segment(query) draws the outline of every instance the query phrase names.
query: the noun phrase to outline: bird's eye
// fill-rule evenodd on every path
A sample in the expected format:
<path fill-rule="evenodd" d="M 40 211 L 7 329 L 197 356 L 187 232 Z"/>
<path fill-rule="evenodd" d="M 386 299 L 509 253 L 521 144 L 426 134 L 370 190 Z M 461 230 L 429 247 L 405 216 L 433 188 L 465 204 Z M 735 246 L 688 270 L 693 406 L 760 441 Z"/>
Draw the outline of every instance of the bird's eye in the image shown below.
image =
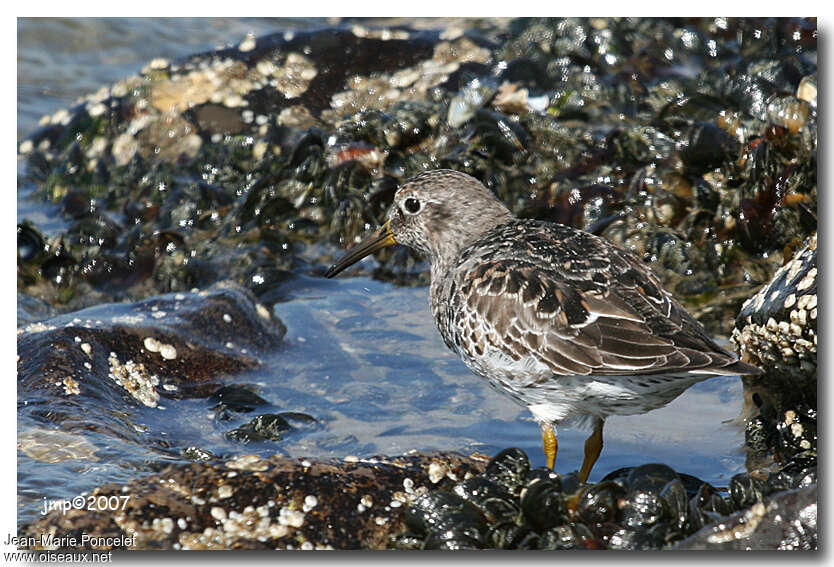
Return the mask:
<path fill-rule="evenodd" d="M 415 198 L 407 198 L 404 203 L 404 206 L 407 212 L 411 214 L 415 214 L 419 212 L 421 208 L 421 204 L 419 200 Z"/>

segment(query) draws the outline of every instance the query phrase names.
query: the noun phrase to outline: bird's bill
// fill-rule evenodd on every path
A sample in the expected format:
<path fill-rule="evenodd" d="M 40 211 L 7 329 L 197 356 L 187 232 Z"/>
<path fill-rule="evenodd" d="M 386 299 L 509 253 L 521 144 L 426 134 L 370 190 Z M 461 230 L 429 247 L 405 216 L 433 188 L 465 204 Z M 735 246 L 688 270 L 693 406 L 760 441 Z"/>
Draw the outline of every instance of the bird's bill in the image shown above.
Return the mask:
<path fill-rule="evenodd" d="M 335 264 L 333 264 L 325 274 L 325 278 L 332 278 L 350 266 L 367 256 L 383 248 L 396 244 L 395 238 L 390 229 L 390 221 L 386 221 L 380 228 L 342 256 Z"/>

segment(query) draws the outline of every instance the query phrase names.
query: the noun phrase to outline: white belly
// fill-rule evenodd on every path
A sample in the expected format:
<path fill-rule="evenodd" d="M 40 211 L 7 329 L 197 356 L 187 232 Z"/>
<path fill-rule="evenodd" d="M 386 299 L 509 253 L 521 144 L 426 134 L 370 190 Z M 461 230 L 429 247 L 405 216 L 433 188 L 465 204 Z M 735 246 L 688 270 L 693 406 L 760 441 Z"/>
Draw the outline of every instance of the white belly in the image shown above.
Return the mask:
<path fill-rule="evenodd" d="M 692 385 L 710 376 L 685 372 L 665 375 L 659 374 L 628 376 L 555 376 L 548 366 L 532 357 L 526 357 L 516 362 L 502 353 L 493 351 L 476 358 L 462 354 L 463 360 L 472 371 L 488 380 L 491 386 L 529 409 L 538 422 L 550 424 L 560 424 L 568 422 L 581 425 L 592 417 L 603 419 L 610 415 L 630 415 L 643 413 L 664 406 Z"/>

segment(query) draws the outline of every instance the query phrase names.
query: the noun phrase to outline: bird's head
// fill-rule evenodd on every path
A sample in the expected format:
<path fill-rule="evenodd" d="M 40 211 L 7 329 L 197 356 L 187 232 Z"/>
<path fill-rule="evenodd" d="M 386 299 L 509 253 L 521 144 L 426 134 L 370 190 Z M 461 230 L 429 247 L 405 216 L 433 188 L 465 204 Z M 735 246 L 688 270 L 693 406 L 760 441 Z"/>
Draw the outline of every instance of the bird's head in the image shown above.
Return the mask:
<path fill-rule="evenodd" d="M 397 191 L 386 221 L 380 228 L 348 252 L 328 270 L 326 277 L 332 277 L 362 258 L 383 248 L 397 243 L 405 245 L 426 256 L 433 263 L 439 260 L 452 260 L 464 248 L 492 228 L 513 219 L 513 214 L 476 179 L 466 174 L 451 170 L 435 170 L 422 173 L 404 182 Z"/>

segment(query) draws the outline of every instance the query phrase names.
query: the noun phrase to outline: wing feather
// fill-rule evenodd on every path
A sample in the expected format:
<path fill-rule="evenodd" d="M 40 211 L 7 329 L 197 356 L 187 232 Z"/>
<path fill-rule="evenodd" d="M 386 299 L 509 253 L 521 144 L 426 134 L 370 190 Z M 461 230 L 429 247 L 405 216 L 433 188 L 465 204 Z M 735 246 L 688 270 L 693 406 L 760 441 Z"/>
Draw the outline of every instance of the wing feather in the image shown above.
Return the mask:
<path fill-rule="evenodd" d="M 556 375 L 631 375 L 717 369 L 735 363 L 736 357 L 713 342 L 699 324 L 662 288 L 658 279 L 639 259 L 595 236 L 558 225 L 515 221 L 501 229 L 512 232 L 487 235 L 496 245 L 491 247 L 475 244 L 464 253 L 455 273 L 454 297 L 449 298 L 448 305 L 467 305 L 467 310 L 451 309 L 448 315 L 452 320 L 465 316 L 470 329 L 482 329 L 490 347 L 515 360 L 530 359 L 546 365 Z M 481 356 L 467 337 L 459 337 L 454 341 L 472 357 Z M 511 243 L 520 239 L 527 241 L 529 246 L 512 248 Z M 449 328 L 458 329 L 465 327 L 454 323 Z"/>

